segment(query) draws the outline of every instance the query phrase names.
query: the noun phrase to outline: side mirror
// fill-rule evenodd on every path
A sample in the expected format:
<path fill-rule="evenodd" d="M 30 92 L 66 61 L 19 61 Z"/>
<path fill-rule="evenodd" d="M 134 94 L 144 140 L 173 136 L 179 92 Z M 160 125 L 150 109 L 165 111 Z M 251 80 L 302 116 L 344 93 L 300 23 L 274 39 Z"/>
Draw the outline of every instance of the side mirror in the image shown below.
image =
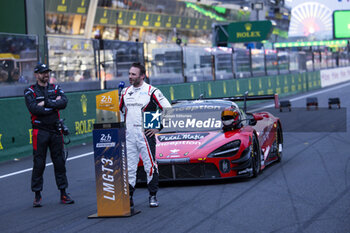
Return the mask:
<path fill-rule="evenodd" d="M 257 121 L 262 120 L 264 118 L 263 115 L 262 115 L 258 113 L 254 114 L 250 113 L 246 113 L 247 118 L 248 122 L 249 125 L 253 126 L 257 124 Z"/>
<path fill-rule="evenodd" d="M 253 117 L 255 121 L 258 121 L 263 120 L 264 116 L 260 114 L 253 114 Z"/>

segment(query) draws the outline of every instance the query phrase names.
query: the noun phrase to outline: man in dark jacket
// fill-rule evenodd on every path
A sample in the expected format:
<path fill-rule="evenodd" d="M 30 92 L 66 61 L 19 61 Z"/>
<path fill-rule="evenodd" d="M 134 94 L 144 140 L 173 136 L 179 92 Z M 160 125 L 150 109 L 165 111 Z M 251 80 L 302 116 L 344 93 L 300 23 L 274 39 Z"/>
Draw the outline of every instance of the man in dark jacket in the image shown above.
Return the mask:
<path fill-rule="evenodd" d="M 59 128 L 60 121 L 59 110 L 63 109 L 66 107 L 68 100 L 64 93 L 59 86 L 53 84 L 49 84 L 50 68 L 45 64 L 38 64 L 34 69 L 35 76 L 37 80 L 36 84 L 33 85 L 26 89 L 24 93 L 26 105 L 31 115 L 32 126 L 33 128 L 32 134 L 33 154 L 33 167 L 31 185 L 32 192 L 35 192 L 35 198 L 33 204 L 34 207 L 41 207 L 41 192 L 43 188 L 43 174 L 45 167 L 47 150 L 49 147 L 51 157 L 54 167 L 56 182 L 57 186 L 61 193 L 60 200 L 62 204 L 72 204 L 75 202 L 66 194 L 66 189 L 68 185 L 66 174 L 64 151 L 63 136 Z"/>

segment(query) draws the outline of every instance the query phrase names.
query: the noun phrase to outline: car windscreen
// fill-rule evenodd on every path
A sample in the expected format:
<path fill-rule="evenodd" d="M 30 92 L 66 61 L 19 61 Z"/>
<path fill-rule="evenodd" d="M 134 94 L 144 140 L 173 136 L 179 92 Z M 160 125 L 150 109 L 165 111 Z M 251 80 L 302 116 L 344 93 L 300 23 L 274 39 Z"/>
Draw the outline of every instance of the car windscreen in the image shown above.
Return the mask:
<path fill-rule="evenodd" d="M 179 132 L 190 132 L 207 131 L 220 130 L 222 127 L 221 117 L 221 113 L 224 108 L 229 106 L 226 104 L 218 104 L 199 103 L 195 104 L 190 104 L 176 105 L 171 108 L 164 109 L 162 116 L 162 124 L 163 128 L 160 133 Z"/>

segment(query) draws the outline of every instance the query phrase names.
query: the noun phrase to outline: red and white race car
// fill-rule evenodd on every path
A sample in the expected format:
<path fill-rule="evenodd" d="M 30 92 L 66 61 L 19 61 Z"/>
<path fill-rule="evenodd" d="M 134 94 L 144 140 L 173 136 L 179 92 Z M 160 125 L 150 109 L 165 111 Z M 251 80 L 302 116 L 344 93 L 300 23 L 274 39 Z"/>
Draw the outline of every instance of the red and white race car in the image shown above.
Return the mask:
<path fill-rule="evenodd" d="M 280 161 L 282 156 L 283 140 L 282 128 L 280 119 L 267 112 L 249 113 L 237 107 L 236 101 L 245 100 L 269 99 L 274 96 L 246 96 L 218 99 L 209 99 L 177 101 L 168 112 L 163 113 L 163 128 L 160 134 L 157 134 L 156 158 L 158 165 L 160 181 L 188 180 L 205 179 L 216 179 L 236 177 L 256 177 L 263 168 L 275 161 Z M 226 127 L 225 114 L 230 116 L 233 109 L 235 117 L 235 123 L 233 127 Z M 141 160 L 138 171 L 138 182 L 146 182 Z"/>

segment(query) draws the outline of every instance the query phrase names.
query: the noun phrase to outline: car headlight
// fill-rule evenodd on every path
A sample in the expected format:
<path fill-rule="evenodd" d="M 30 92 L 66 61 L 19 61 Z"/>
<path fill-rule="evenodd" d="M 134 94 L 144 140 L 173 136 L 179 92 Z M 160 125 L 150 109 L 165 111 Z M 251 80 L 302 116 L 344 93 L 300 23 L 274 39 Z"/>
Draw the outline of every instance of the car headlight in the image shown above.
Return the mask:
<path fill-rule="evenodd" d="M 239 150 L 241 142 L 240 140 L 234 140 L 236 141 L 232 141 L 220 147 L 209 154 L 208 157 L 231 157 L 235 155 Z"/>

